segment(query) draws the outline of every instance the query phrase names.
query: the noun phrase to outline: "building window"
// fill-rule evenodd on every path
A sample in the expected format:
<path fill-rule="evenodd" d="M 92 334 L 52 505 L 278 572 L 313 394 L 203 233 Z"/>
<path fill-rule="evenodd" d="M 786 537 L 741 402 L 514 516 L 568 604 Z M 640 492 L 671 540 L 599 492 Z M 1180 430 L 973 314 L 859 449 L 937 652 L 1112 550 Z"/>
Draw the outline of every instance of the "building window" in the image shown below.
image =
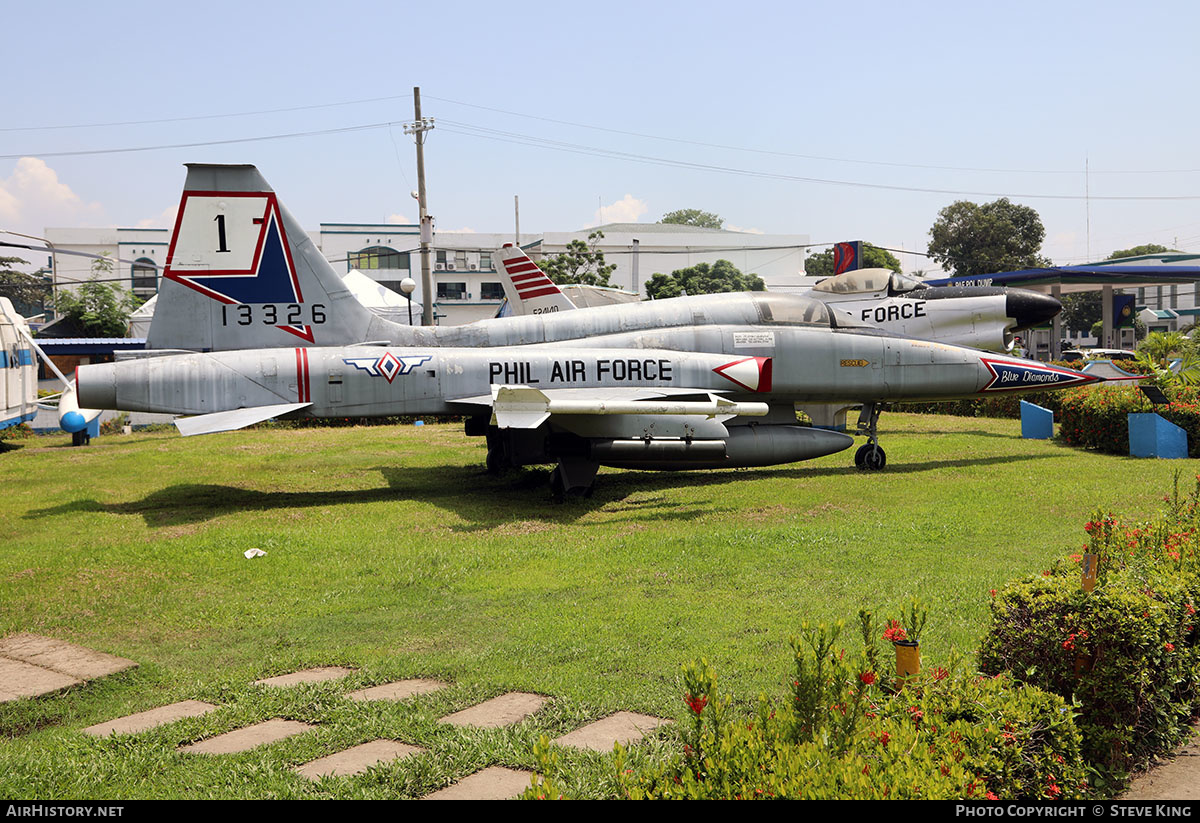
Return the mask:
<path fill-rule="evenodd" d="M 463 271 L 467 270 L 467 254 L 465 250 L 459 250 L 455 252 L 455 266 L 456 270 Z"/>
<path fill-rule="evenodd" d="M 444 250 L 436 250 L 435 263 L 441 266 L 442 270 L 448 268 L 447 261 L 447 252 Z"/>
<path fill-rule="evenodd" d="M 480 259 L 479 266 L 481 270 L 494 270 L 490 252 L 480 252 Z"/>
<path fill-rule="evenodd" d="M 349 267 L 353 269 L 366 270 L 389 269 L 401 269 L 406 270 L 410 268 L 410 257 L 408 253 L 398 252 L 388 247 L 380 246 L 366 248 L 348 255 Z"/>
<path fill-rule="evenodd" d="M 132 265 L 131 287 L 134 295 L 143 298 L 148 298 L 157 293 L 157 267 L 153 261 L 147 258 L 139 258 Z"/>
<path fill-rule="evenodd" d="M 481 285 L 481 299 L 488 300 L 498 300 L 503 299 L 504 293 L 502 284 L 497 282 L 483 282 Z"/>
<path fill-rule="evenodd" d="M 437 295 L 438 299 L 451 300 L 462 300 L 466 299 L 466 282 L 440 282 L 437 286 Z"/>

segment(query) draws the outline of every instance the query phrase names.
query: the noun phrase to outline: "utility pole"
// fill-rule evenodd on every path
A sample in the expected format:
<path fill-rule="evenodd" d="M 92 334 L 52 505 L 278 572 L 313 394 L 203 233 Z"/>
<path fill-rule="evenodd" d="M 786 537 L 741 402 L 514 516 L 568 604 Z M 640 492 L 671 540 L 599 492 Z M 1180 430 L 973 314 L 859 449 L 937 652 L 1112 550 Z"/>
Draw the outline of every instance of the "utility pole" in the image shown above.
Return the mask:
<path fill-rule="evenodd" d="M 414 122 L 403 125 L 405 134 L 412 134 L 415 138 L 417 153 L 418 197 L 419 209 L 423 302 L 422 324 L 428 326 L 434 325 L 433 302 L 434 289 L 430 259 L 430 249 L 432 241 L 432 218 L 427 211 L 423 148 L 425 132 L 434 128 L 434 119 L 421 117 L 420 88 L 414 86 Z"/>

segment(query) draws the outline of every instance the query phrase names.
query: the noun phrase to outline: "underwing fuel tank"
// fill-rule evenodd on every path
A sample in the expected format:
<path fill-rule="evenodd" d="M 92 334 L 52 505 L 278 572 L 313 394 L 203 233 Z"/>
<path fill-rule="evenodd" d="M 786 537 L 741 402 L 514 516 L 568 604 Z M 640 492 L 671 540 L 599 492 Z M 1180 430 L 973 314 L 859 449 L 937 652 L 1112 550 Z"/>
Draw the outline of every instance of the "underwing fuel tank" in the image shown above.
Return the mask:
<path fill-rule="evenodd" d="M 812 459 L 836 453 L 853 445 L 853 438 L 843 433 L 804 426 L 752 425 L 731 427 L 725 440 L 707 441 L 663 440 L 608 440 L 592 444 L 591 455 L 599 464 L 612 467 L 645 470 L 666 470 L 764 467 Z"/>

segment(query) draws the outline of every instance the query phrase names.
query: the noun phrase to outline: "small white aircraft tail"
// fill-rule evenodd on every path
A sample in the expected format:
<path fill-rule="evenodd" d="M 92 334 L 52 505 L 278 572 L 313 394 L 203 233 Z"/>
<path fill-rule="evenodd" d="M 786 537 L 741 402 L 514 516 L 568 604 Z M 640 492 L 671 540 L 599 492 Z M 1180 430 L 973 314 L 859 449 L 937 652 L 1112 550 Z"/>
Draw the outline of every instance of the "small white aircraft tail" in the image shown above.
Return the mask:
<path fill-rule="evenodd" d="M 577 308 L 523 250 L 512 244 L 505 244 L 499 253 L 503 288 L 513 315 L 542 314 L 569 310 Z"/>
<path fill-rule="evenodd" d="M 353 297 L 337 273 L 253 165 L 187 164 L 187 175 L 148 340 L 149 348 L 212 351 L 260 348 L 349 345 L 377 339 L 403 340 L 411 331 L 376 316 Z"/>

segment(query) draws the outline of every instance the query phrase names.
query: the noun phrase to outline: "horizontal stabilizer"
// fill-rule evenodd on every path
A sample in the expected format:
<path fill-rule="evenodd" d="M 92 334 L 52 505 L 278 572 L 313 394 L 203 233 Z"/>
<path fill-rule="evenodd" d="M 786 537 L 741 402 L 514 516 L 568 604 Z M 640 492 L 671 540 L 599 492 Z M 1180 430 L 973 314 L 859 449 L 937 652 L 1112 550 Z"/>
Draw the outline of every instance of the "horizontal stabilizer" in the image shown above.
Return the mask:
<path fill-rule="evenodd" d="M 301 403 L 281 404 L 239 409 L 177 419 L 175 423 L 182 436 L 188 436 L 221 432 L 239 429 L 310 406 L 311 402 Z"/>
<path fill-rule="evenodd" d="M 689 401 L 661 399 L 636 400 L 605 397 L 603 389 L 596 390 L 596 397 L 577 390 L 570 394 L 551 392 L 525 386 L 493 386 L 493 420 L 499 428 L 535 429 L 552 415 L 700 415 L 710 418 L 740 416 L 765 416 L 769 410 L 768 404 L 759 402 L 735 402 L 710 393 L 704 401 Z"/>

